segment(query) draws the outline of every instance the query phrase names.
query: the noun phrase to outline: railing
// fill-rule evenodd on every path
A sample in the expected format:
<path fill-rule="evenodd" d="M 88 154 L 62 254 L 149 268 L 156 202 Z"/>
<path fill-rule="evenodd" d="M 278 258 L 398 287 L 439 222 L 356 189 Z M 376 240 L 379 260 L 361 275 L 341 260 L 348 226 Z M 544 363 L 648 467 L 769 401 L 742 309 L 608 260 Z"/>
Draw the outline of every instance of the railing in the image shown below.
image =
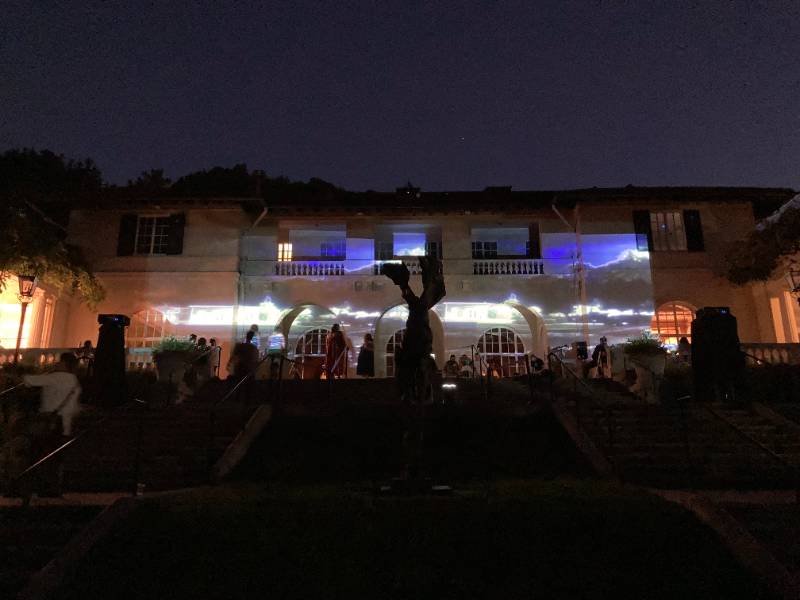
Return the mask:
<path fill-rule="evenodd" d="M 422 272 L 417 258 L 413 258 L 415 259 L 405 260 L 398 259 L 388 260 L 374 261 L 372 275 L 380 275 L 382 266 L 384 264 L 397 263 L 395 264 L 404 263 L 408 269 L 411 275 L 420 275 Z"/>
<path fill-rule="evenodd" d="M 582 419 L 580 407 L 581 400 L 585 397 L 597 411 L 593 411 L 595 425 L 598 429 L 602 429 L 597 412 L 603 413 L 606 422 L 607 444 L 608 451 L 612 449 L 614 444 L 614 427 L 612 407 L 607 402 L 607 390 L 603 390 L 603 401 L 595 399 L 596 391 L 591 387 L 571 369 L 567 365 L 563 359 L 554 352 L 549 352 L 547 357 L 551 380 L 550 391 L 551 404 L 555 401 L 555 394 L 553 380 L 555 374 L 554 363 L 558 363 L 561 373 L 561 377 L 567 380 L 572 380 L 574 401 L 574 412 L 577 425 L 580 427 Z M 579 386 L 583 388 L 588 395 L 582 396 L 578 391 Z"/>
<path fill-rule="evenodd" d="M 155 365 L 153 357 L 152 348 L 126 348 L 126 370 L 133 371 L 150 371 L 154 369 Z"/>
<path fill-rule="evenodd" d="M 298 277 L 335 276 L 340 276 L 345 275 L 345 270 L 344 261 L 278 261 L 275 265 L 275 275 L 280 276 Z"/>
<path fill-rule="evenodd" d="M 710 406 L 704 403 L 703 407 L 707 412 L 730 428 L 745 440 L 756 446 L 763 452 L 787 469 L 792 473 L 795 492 L 795 503 L 800 505 L 800 467 L 789 461 L 762 443 L 753 436 L 743 430 L 733 422 L 715 410 Z"/>
<path fill-rule="evenodd" d="M 758 364 L 762 363 L 777 364 L 800 365 L 800 344 L 794 343 L 789 344 L 773 343 L 744 343 L 740 345 L 741 350 L 745 355 L 748 364 Z"/>
<path fill-rule="evenodd" d="M 473 275 L 544 275 L 544 261 L 535 259 L 482 259 L 473 261 Z"/>
<path fill-rule="evenodd" d="M 62 353 L 74 353 L 77 348 L 26 348 L 20 350 L 19 355 L 18 364 L 28 366 L 45 367 L 58 362 L 59 358 Z M 0 365 L 9 364 L 13 364 L 15 349 L 2 349 L 0 352 Z"/>

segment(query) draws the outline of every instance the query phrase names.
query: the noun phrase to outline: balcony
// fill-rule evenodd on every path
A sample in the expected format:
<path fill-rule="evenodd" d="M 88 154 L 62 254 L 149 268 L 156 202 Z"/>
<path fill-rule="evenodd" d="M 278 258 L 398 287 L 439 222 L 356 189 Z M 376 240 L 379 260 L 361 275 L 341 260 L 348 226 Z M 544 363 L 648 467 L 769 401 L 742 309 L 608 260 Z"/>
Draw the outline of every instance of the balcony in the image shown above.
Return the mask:
<path fill-rule="evenodd" d="M 473 259 L 473 275 L 504 275 L 521 276 L 542 275 L 545 273 L 544 268 L 544 261 L 540 259 L 532 259 L 525 258 L 521 259 Z"/>
<path fill-rule="evenodd" d="M 345 275 L 344 261 L 324 261 L 312 260 L 310 261 L 280 261 L 275 263 L 275 269 L 274 274 L 278 276 L 297 277 L 317 277 L 340 276 Z"/>

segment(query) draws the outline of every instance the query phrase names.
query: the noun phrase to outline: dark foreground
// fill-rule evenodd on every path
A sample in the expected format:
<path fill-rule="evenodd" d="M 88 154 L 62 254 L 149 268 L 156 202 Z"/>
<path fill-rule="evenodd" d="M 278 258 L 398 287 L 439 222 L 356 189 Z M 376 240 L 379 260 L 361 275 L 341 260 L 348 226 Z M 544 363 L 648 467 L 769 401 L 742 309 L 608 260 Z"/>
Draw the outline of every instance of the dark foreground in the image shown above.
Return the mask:
<path fill-rule="evenodd" d="M 358 486 L 270 486 L 263 484 L 239 484 L 148 500 L 90 553 L 60 597 L 84 600 L 114 598 L 486 598 L 768 598 L 758 582 L 742 571 L 711 530 L 698 523 L 690 513 L 657 498 L 601 483 L 568 481 L 498 483 L 489 488 L 477 485 L 448 497 L 381 498 Z"/>

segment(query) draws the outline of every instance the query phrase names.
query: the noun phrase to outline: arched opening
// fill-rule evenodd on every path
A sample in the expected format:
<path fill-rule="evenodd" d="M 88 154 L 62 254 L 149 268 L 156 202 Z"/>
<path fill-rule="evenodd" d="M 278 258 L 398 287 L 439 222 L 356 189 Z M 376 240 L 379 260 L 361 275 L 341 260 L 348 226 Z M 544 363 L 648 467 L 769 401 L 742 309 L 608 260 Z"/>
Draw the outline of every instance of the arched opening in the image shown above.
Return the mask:
<path fill-rule="evenodd" d="M 526 352 L 522 338 L 513 330 L 505 327 L 495 327 L 485 331 L 479 339 L 477 348 L 487 365 L 494 368 L 502 376 L 507 377 L 517 375 L 525 372 L 525 360 Z"/>
<path fill-rule="evenodd" d="M 695 309 L 687 304 L 676 302 L 668 302 L 660 306 L 655 313 L 651 322 L 651 328 L 652 332 L 658 335 L 663 343 L 669 345 L 677 345 L 680 338 L 685 336 L 691 343 L 691 323 L 694 318 L 695 313 Z"/>
<path fill-rule="evenodd" d="M 398 348 L 402 346 L 402 340 L 405 333 L 405 329 L 399 329 L 390 337 L 386 344 L 385 355 L 385 362 L 386 376 L 391 377 L 395 376 L 395 355 Z"/>
<path fill-rule="evenodd" d="M 385 353 L 389 343 L 398 331 L 404 330 L 409 311 L 405 305 L 401 304 L 386 309 L 377 320 L 375 330 L 375 346 L 376 350 L 375 361 L 376 377 L 389 377 L 394 375 L 386 372 L 387 362 L 381 353 Z M 432 351 L 438 368 L 442 368 L 446 360 L 445 349 L 445 337 L 444 328 L 441 318 L 434 308 L 429 311 L 429 320 L 433 338 Z"/>
<path fill-rule="evenodd" d="M 127 361 L 129 368 L 140 369 L 153 367 L 152 352 L 152 347 L 159 343 L 162 339 L 176 334 L 176 327 L 159 311 L 151 308 L 139 311 L 131 315 L 131 322 L 126 334 Z"/>
<path fill-rule="evenodd" d="M 307 331 L 299 337 L 294 349 L 294 358 L 296 362 L 296 368 L 301 378 L 306 379 L 317 379 L 320 377 L 325 359 L 326 340 L 329 330 L 324 328 L 316 328 Z"/>

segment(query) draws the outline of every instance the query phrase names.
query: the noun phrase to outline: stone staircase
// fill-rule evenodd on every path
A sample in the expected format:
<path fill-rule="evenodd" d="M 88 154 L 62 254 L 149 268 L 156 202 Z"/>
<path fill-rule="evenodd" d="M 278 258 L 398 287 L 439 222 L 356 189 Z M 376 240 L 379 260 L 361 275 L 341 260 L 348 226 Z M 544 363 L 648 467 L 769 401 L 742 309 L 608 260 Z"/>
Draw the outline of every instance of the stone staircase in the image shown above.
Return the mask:
<path fill-rule="evenodd" d="M 197 399 L 175 406 L 147 407 L 142 410 L 135 406 L 110 413 L 106 411 L 88 411 L 79 418 L 77 430 L 92 430 L 64 453 L 64 490 L 69 491 L 132 491 L 137 483 L 135 469 L 140 417 L 142 426 L 139 481 L 148 491 L 180 488 L 204 483 L 208 480 L 209 466 L 218 459 L 247 421 L 255 407 L 250 403 L 226 402 L 216 408 L 212 435 L 210 414 L 214 401 Z"/>
<path fill-rule="evenodd" d="M 579 390 L 580 397 L 562 382 L 559 391 L 566 412 L 578 421 L 579 426 L 611 464 L 616 475 L 626 482 L 661 488 L 734 489 L 767 489 L 790 488 L 796 485 L 796 465 L 800 465 L 800 435 L 796 430 L 764 417 L 752 411 L 689 403 L 686 407 L 644 404 L 615 383 L 594 382 L 596 403 L 589 401 L 589 394 Z M 772 456 L 767 449 L 780 457 Z"/>

